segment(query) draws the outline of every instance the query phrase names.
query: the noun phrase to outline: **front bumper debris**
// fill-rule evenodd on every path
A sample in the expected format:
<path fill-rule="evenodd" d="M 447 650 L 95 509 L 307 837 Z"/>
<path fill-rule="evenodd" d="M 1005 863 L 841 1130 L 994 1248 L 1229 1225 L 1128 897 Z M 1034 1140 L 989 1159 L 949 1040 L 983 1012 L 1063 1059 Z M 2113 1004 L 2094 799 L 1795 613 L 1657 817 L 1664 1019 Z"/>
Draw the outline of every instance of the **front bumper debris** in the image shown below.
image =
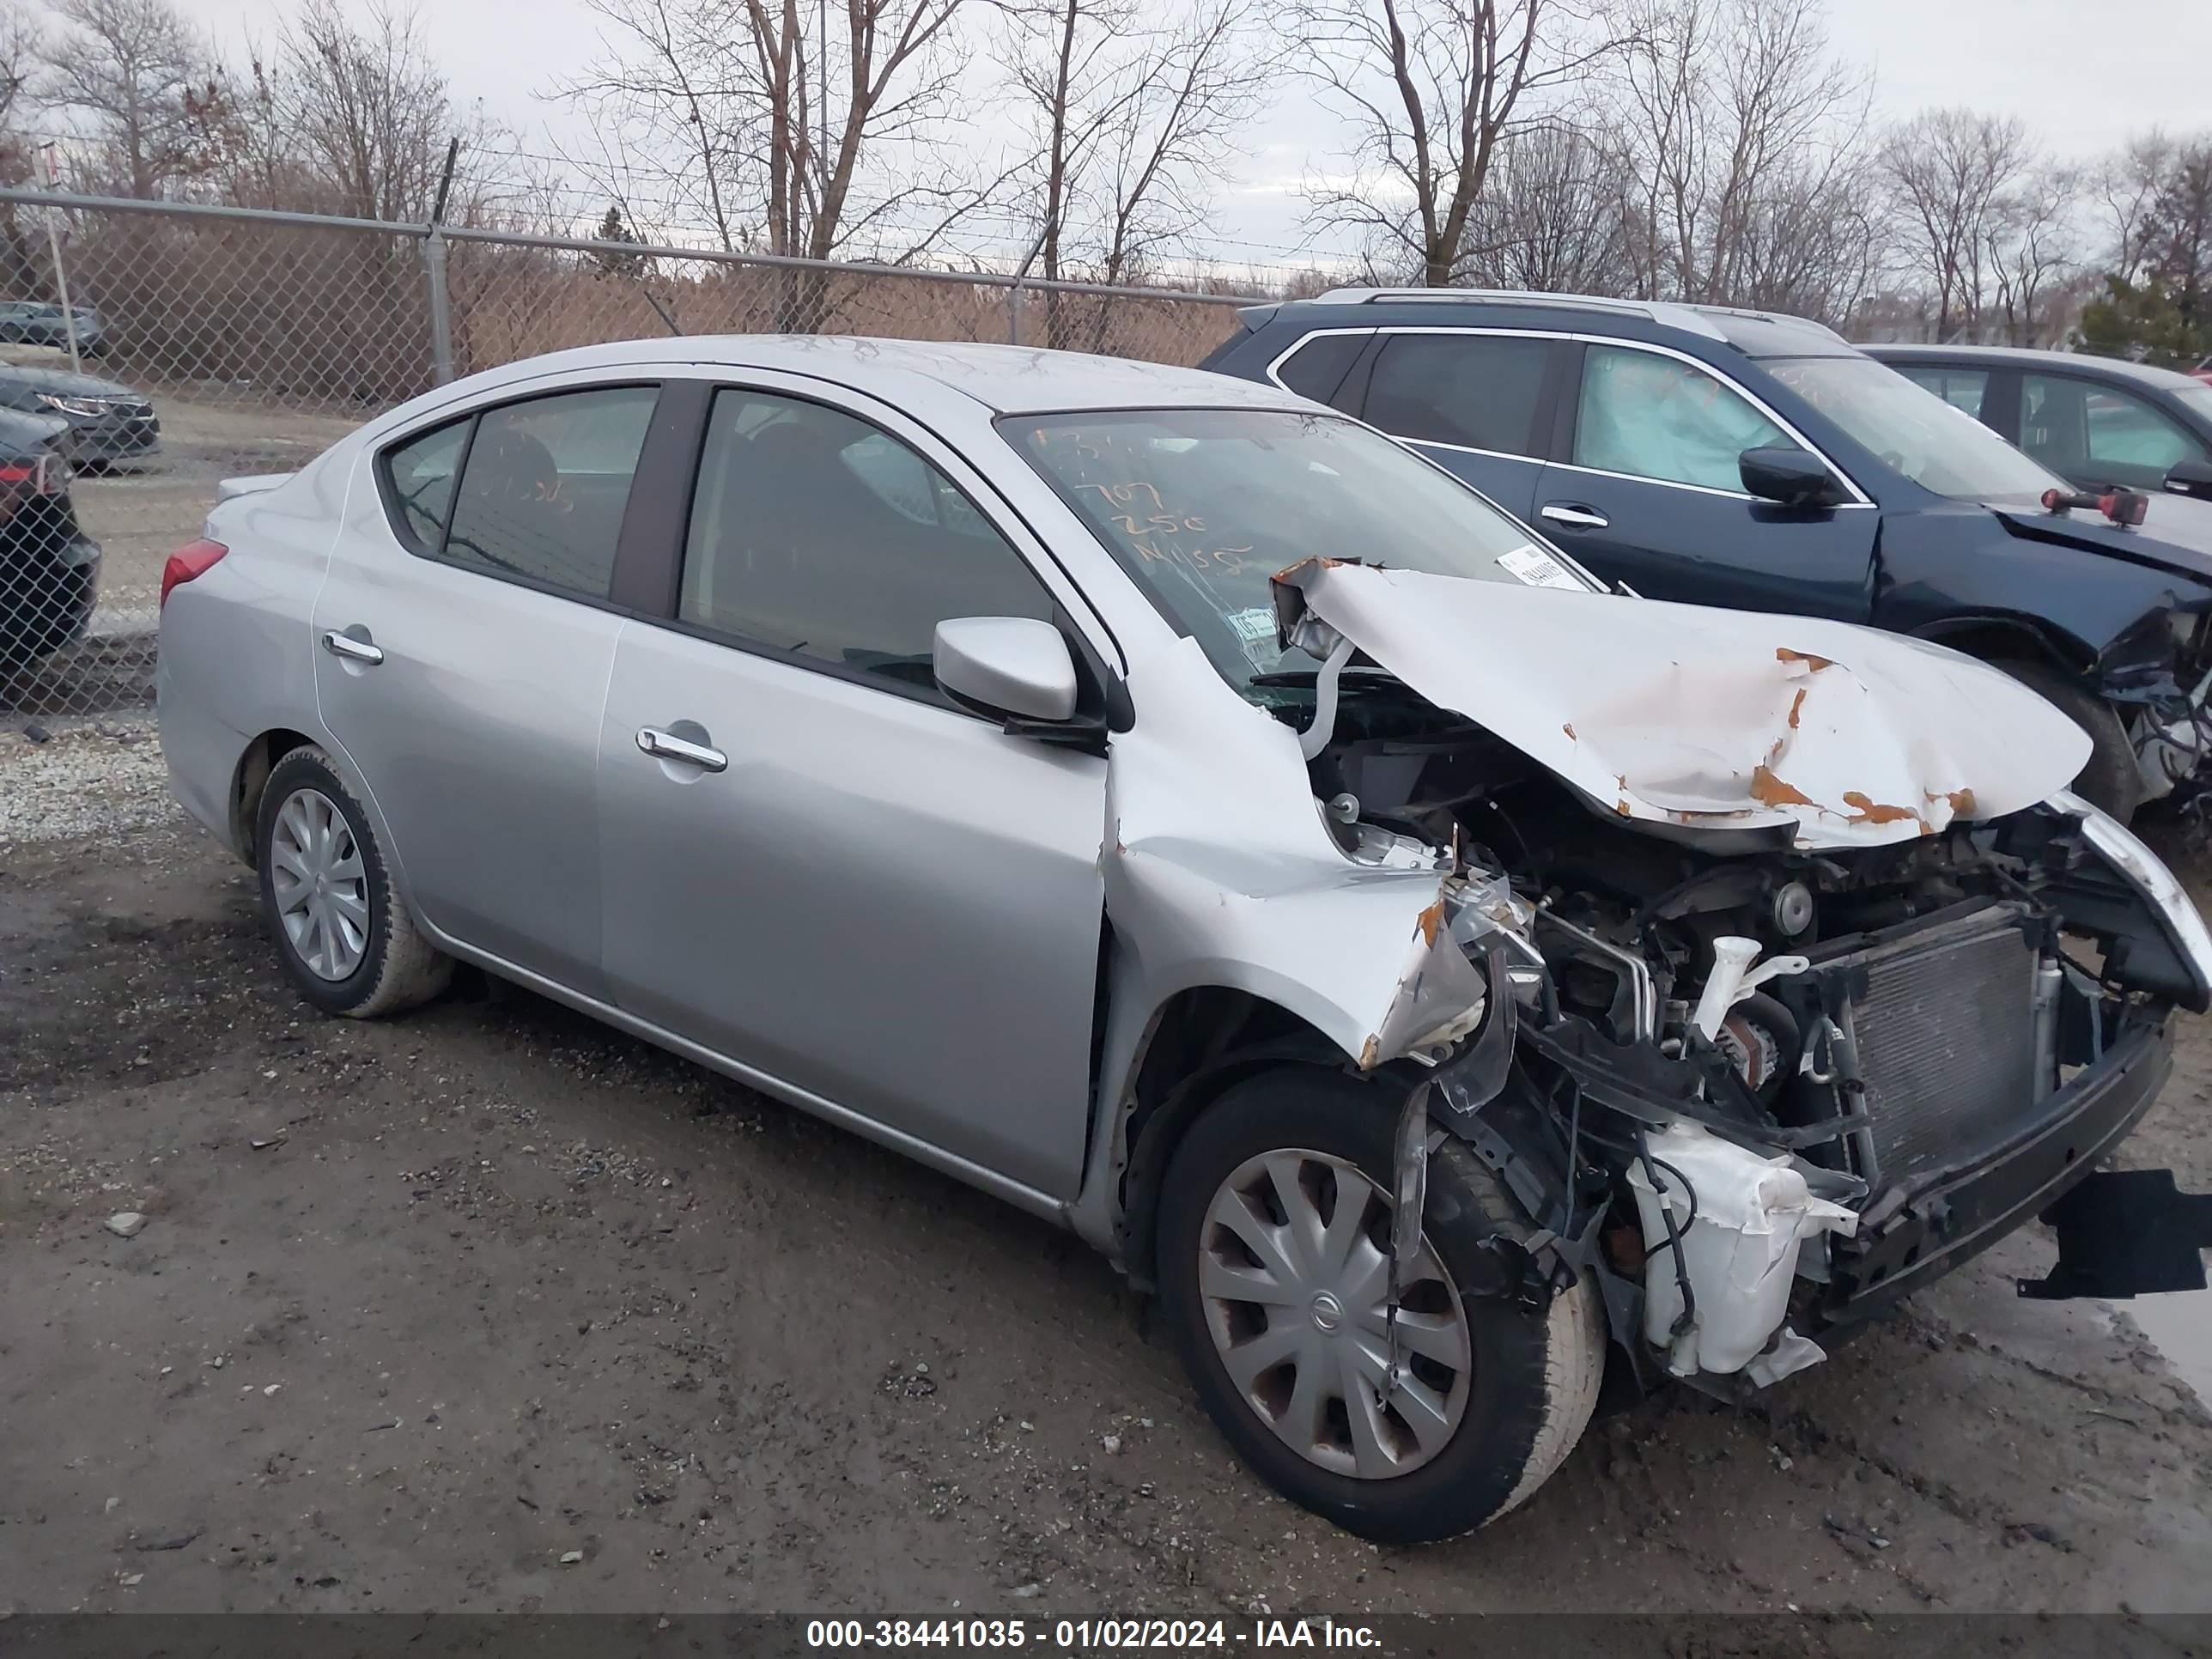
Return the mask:
<path fill-rule="evenodd" d="M 2212 1249 L 2212 1194 L 2180 1194 L 2170 1170 L 2100 1171 L 2076 1184 L 2041 1217 L 2057 1232 L 2060 1260 L 2044 1279 L 2015 1281 L 2020 1296 L 2039 1300 L 2087 1297 L 2126 1300 L 2136 1295 L 2204 1290 L 2208 1283 L 2203 1253 Z"/>

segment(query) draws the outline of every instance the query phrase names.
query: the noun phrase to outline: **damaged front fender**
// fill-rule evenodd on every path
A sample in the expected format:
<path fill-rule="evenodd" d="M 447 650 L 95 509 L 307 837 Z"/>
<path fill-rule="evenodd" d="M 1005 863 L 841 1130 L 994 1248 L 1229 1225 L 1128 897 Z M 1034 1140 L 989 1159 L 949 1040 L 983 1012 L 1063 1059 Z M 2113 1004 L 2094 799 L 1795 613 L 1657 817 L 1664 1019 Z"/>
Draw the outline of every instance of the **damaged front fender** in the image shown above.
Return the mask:
<path fill-rule="evenodd" d="M 1454 937 L 1451 918 L 1464 882 L 1448 860 L 1409 848 L 1389 863 L 1362 864 L 1348 855 L 1321 820 L 1294 732 L 1228 691 L 1195 642 L 1183 639 L 1131 672 L 1130 687 L 1144 717 L 1114 742 L 1108 769 L 1108 826 L 1101 858 L 1108 915 L 1116 941 L 1135 957 L 1138 997 L 1149 1008 L 1191 987 L 1214 986 L 1249 992 L 1298 1015 L 1363 1070 L 1458 1041 L 1480 1022 L 1487 983 Z"/>

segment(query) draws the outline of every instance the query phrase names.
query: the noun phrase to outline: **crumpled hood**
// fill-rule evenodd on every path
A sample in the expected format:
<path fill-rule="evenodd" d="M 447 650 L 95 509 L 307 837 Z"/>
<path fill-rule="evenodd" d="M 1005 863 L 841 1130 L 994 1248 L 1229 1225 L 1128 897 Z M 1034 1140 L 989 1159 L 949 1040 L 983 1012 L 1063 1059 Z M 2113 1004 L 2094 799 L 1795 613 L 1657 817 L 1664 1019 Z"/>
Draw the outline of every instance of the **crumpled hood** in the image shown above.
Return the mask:
<path fill-rule="evenodd" d="M 1793 826 L 1795 845 L 1806 849 L 1891 843 L 1938 831 L 1955 819 L 1993 818 L 2033 805 L 2068 785 L 2089 757 L 2090 739 L 2063 714 L 2011 678 L 1946 648 L 1838 622 L 1736 611 L 1310 560 L 1276 576 L 1277 609 L 1285 633 L 1309 612 L 1431 702 L 1479 722 L 1606 807 L 1629 819 L 1717 830 Z"/>

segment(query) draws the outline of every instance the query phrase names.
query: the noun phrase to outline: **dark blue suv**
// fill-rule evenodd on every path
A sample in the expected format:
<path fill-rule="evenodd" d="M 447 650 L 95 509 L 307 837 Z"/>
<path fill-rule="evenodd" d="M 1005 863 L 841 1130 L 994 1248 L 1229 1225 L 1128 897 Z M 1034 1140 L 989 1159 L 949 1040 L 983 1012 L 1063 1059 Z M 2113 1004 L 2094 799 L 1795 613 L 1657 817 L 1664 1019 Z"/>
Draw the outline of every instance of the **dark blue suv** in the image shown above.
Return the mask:
<path fill-rule="evenodd" d="M 1243 312 L 1244 331 L 1211 356 L 1205 368 L 1283 386 L 1380 427 L 1468 482 L 1595 573 L 1653 599 L 1846 619 L 1938 641 L 2007 669 L 2075 718 L 2097 744 L 2076 787 L 2122 817 L 2146 801 L 2212 785 L 2212 504 L 2170 495 L 2152 501 L 2142 527 L 2124 528 L 2093 507 L 2047 508 L 2045 492 L 2073 488 L 1973 419 L 1816 324 L 1780 315 L 1573 296 L 1441 290 L 1351 289 Z"/>

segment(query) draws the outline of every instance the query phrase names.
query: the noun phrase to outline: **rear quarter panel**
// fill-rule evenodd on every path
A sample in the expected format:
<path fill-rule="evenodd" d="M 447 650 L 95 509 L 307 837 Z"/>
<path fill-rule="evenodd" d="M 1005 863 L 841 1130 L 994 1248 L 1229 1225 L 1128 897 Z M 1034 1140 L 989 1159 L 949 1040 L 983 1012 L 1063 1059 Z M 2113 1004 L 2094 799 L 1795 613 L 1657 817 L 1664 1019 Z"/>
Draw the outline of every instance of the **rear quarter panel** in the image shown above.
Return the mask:
<path fill-rule="evenodd" d="M 228 555 L 198 578 L 173 590 L 161 613 L 155 690 L 161 738 L 173 792 L 192 815 L 242 856 L 252 830 L 234 822 L 233 804 L 240 763 L 252 741 L 271 729 L 289 729 L 328 744 L 317 710 L 310 621 L 354 473 L 349 439 L 280 487 L 220 502 L 206 520 L 206 535 L 228 547 Z"/>

